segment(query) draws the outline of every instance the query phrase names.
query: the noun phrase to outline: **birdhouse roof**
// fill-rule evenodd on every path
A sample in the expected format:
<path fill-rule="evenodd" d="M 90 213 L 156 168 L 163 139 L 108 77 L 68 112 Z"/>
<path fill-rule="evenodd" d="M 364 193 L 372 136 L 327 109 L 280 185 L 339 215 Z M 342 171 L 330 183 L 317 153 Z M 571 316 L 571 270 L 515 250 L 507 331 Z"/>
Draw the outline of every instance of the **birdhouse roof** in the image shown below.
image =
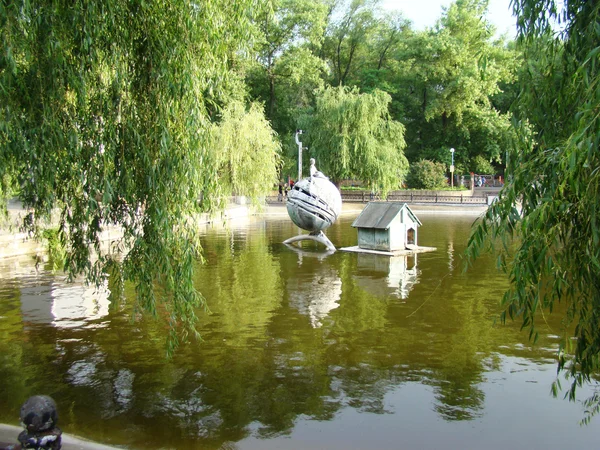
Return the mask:
<path fill-rule="evenodd" d="M 402 210 L 406 210 L 411 220 L 419 226 L 422 224 L 406 203 L 396 202 L 369 202 L 352 224 L 352 227 L 359 228 L 388 229 L 395 218 Z"/>

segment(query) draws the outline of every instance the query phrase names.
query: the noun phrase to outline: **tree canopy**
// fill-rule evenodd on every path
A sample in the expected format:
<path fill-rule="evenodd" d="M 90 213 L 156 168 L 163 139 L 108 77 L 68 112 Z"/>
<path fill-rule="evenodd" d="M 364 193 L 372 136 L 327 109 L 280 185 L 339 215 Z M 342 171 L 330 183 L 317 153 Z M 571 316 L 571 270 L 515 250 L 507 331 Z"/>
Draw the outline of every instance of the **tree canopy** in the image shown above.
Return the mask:
<path fill-rule="evenodd" d="M 327 17 L 330 7 L 327 2 L 319 0 L 279 0 L 270 2 L 265 2 L 256 19 L 259 35 L 256 45 L 256 61 L 248 70 L 246 77 L 252 97 L 265 103 L 267 115 L 276 131 L 283 135 L 295 129 L 295 118 L 298 108 L 305 107 L 312 101 L 312 92 L 323 85 L 324 62 L 314 54 L 310 49 L 320 47 L 324 34 Z"/>
<path fill-rule="evenodd" d="M 382 91 L 375 91 L 369 94 L 359 92 L 357 88 L 352 89 L 342 86 L 335 88 L 326 88 L 318 93 L 315 110 L 305 117 L 303 128 L 308 131 L 306 142 L 309 146 L 311 155 L 317 160 L 319 169 L 336 182 L 346 179 L 357 179 L 363 181 L 376 191 L 381 191 L 383 195 L 401 184 L 408 169 L 408 164 L 402 150 L 405 146 L 403 125 L 391 119 L 389 111 L 390 96 Z"/>
<path fill-rule="evenodd" d="M 444 10 L 435 28 L 419 31 L 413 30 L 409 21 L 399 12 L 383 11 L 376 2 L 360 0 L 344 1 L 304 0 L 291 5 L 282 1 L 275 2 L 259 22 L 262 39 L 257 48 L 259 57 L 245 75 L 252 99 L 265 103 L 268 117 L 279 135 L 284 148 L 290 148 L 284 159 L 284 171 L 292 175 L 295 164 L 293 130 L 303 127 L 299 118 L 315 107 L 322 88 L 339 86 L 356 87 L 364 94 L 382 90 L 392 97 L 388 105 L 390 117 L 406 126 L 406 156 L 411 163 L 424 158 L 450 165 L 450 148 L 456 148 L 455 163 L 459 171 L 473 171 L 474 159 L 478 156 L 502 168 L 511 135 L 509 106 L 515 96 L 515 90 L 518 52 L 502 38 L 495 37 L 493 26 L 486 20 L 487 2 L 482 0 L 462 0 L 454 2 Z M 308 7 L 312 14 L 304 14 Z"/>
<path fill-rule="evenodd" d="M 414 34 L 406 40 L 406 45 L 398 49 L 396 59 L 404 62 L 398 69 L 394 78 L 399 88 L 394 97 L 401 115 L 398 119 L 407 125 L 407 156 L 411 162 L 423 158 L 446 162 L 451 147 L 456 149 L 456 163 L 460 170 L 472 170 L 471 160 L 479 155 L 497 163 L 502 161 L 503 151 L 509 137 L 510 117 L 507 112 L 496 109 L 491 101 L 494 96 L 500 93 L 500 84 L 514 82 L 515 60 L 514 52 L 508 49 L 502 40 L 494 38 L 494 29 L 485 19 L 487 1 L 461 0 L 450 5 L 434 29 Z"/>

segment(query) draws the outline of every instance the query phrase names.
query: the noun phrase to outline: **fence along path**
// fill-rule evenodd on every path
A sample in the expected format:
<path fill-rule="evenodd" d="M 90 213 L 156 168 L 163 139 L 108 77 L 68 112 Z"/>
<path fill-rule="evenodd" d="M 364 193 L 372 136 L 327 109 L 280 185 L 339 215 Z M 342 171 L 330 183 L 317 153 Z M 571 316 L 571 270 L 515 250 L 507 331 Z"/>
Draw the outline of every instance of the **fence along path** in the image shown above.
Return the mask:
<path fill-rule="evenodd" d="M 388 194 L 387 198 L 382 198 L 378 195 L 369 193 L 368 191 L 349 191 L 341 190 L 342 202 L 366 203 L 370 201 L 381 201 L 383 200 L 410 203 L 452 204 L 485 205 L 489 204 L 488 193 L 482 193 L 482 195 L 471 195 L 469 191 L 465 194 L 459 192 L 447 193 L 443 191 L 435 192 L 422 193 L 411 191 L 394 191 Z M 271 195 L 267 197 L 267 203 L 280 203 L 277 195 Z"/>

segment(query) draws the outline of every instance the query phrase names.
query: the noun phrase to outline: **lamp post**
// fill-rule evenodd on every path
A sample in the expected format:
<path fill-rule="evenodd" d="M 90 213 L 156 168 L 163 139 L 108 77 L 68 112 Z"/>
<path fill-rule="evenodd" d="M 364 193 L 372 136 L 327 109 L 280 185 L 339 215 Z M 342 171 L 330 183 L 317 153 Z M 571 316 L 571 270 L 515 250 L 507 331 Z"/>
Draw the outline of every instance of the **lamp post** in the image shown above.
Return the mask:
<path fill-rule="evenodd" d="M 451 178 L 451 188 L 453 188 L 453 182 L 454 164 L 454 155 L 455 149 L 453 148 L 450 149 L 451 155 L 451 164 L 450 168 Z"/>
<path fill-rule="evenodd" d="M 297 181 L 300 181 L 302 178 L 302 143 L 299 139 L 299 135 L 303 134 L 302 130 L 298 129 L 296 132 L 295 137 L 295 141 L 298 146 L 298 176 Z"/>

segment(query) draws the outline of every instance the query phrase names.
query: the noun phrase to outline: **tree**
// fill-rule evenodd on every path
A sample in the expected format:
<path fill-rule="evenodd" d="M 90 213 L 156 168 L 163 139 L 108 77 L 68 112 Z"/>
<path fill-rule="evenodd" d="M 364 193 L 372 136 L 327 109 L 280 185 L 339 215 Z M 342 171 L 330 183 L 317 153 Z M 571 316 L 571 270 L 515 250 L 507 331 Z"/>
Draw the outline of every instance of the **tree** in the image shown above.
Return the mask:
<path fill-rule="evenodd" d="M 525 61 L 530 75 L 524 77 L 515 121 L 518 137 L 509 155 L 508 181 L 497 202 L 488 211 L 484 219 L 474 231 L 469 244 L 469 255 L 474 258 L 498 237 L 504 245 L 497 247 L 501 264 L 511 280 L 511 287 L 504 297 L 505 312 L 503 317 L 519 318 L 534 340 L 537 336 L 535 325 L 540 313 L 551 311 L 556 303 L 564 302 L 567 306 L 557 368 L 573 377 L 568 396 L 574 398 L 577 388 L 599 370 L 600 337 L 600 212 L 598 205 L 600 190 L 600 154 L 597 149 L 600 138 L 599 96 L 600 68 L 598 64 L 600 3 L 580 0 L 565 0 L 562 13 L 554 0 L 515 0 L 521 43 L 526 49 Z M 587 401 L 592 413 L 598 412 L 598 395 Z M 556 32 L 551 28 L 556 20 L 565 28 Z"/>
<path fill-rule="evenodd" d="M 304 46 L 291 48 L 283 53 L 277 60 L 272 69 L 273 80 L 274 84 L 272 92 L 276 100 L 270 118 L 273 128 L 282 136 L 287 135 L 298 127 L 298 118 L 302 110 L 314 104 L 314 91 L 324 86 L 324 77 L 327 69 L 324 61 L 317 57 L 307 48 Z M 264 101 L 266 97 L 260 92 L 269 84 L 264 76 L 265 72 L 262 66 L 254 67 L 249 73 L 247 78 L 253 98 Z"/>
<path fill-rule="evenodd" d="M 500 84 L 514 81 L 515 53 L 506 47 L 502 40 L 493 41 L 493 28 L 485 18 L 487 10 L 487 0 L 458 0 L 449 6 L 434 29 L 409 36 L 404 46 L 399 46 L 394 58 L 403 62 L 398 68 L 395 84 L 399 90 L 394 95 L 395 110 L 400 110 L 397 118 L 407 126 L 407 156 L 411 162 L 423 158 L 434 158 L 436 149 L 453 147 L 460 150 L 456 156 L 463 159 L 456 162 L 468 167 L 471 159 L 480 154 L 489 160 L 500 160 L 509 134 L 510 116 L 495 110 L 490 99 L 500 93 Z"/>
<path fill-rule="evenodd" d="M 447 186 L 446 171 L 446 167 L 444 164 L 427 160 L 421 160 L 411 164 L 409 175 L 407 178 L 407 183 L 410 188 L 423 189 L 439 189 Z"/>
<path fill-rule="evenodd" d="M 478 155 L 473 159 L 472 164 L 472 168 L 474 173 L 479 174 L 494 174 L 495 172 L 493 167 L 489 161 L 482 157 L 483 156 Z"/>
<path fill-rule="evenodd" d="M 381 91 L 375 91 L 369 94 L 359 93 L 358 89 L 340 86 L 326 88 L 317 93 L 316 108 L 305 116 L 303 126 L 308 132 L 306 141 L 310 149 L 310 156 L 316 158 L 319 169 L 336 182 L 349 178 L 361 180 L 384 195 L 401 184 L 408 169 L 408 164 L 402 150 L 405 146 L 404 137 L 404 127 L 391 119 L 388 110 L 391 96 Z"/>
<path fill-rule="evenodd" d="M 201 244 L 193 226 L 193 213 L 213 209 L 228 192 L 218 178 L 210 178 L 204 168 L 210 153 L 209 111 L 225 100 L 229 80 L 236 76 L 228 63 L 230 54 L 241 53 L 252 40 L 251 1 L 205 1 L 201 3 L 178 0 L 166 3 L 116 0 L 74 2 L 69 1 L 3 2 L 0 9 L 0 181 L 8 174 L 18 180 L 22 201 L 34 211 L 27 224 L 33 232 L 55 207 L 60 211 L 59 237 L 68 250 L 65 268 L 71 275 L 85 274 L 98 283 L 108 269 L 135 284 L 139 308 L 160 315 L 171 325 L 171 344 L 177 344 L 178 328 L 184 335 L 194 325 L 196 308 L 203 300 L 193 284 L 193 267 L 201 255 Z M 100 251 L 100 232 L 110 224 L 123 227 L 123 260 Z M 237 172 L 244 175 L 247 185 L 264 179 L 261 169 Z"/>
<path fill-rule="evenodd" d="M 281 150 L 281 146 L 268 122 L 264 116 L 261 106 L 253 103 L 247 111 L 242 102 L 234 102 L 227 106 L 223 112 L 221 122 L 210 125 L 211 139 L 210 151 L 204 167 L 207 179 L 218 180 L 217 188 L 222 191 L 220 198 L 229 194 L 244 195 L 256 199 L 277 182 L 278 177 L 279 157 Z M 262 174 L 264 178 L 254 177 L 248 177 L 248 173 Z"/>
<path fill-rule="evenodd" d="M 271 2 L 265 2 L 256 19 L 256 24 L 260 33 L 260 39 L 257 44 L 257 62 L 248 72 L 247 77 L 253 99 L 265 101 L 267 117 L 272 121 L 275 130 L 282 134 L 292 129 L 289 124 L 290 109 L 297 107 L 296 100 L 301 103 L 304 96 L 322 85 L 322 78 L 325 68 L 323 63 L 311 50 L 320 48 L 326 24 L 326 20 L 330 5 L 328 1 L 314 0 L 279 0 Z M 290 96 L 288 86 L 299 90 L 297 99 Z"/>
<path fill-rule="evenodd" d="M 363 60 L 367 55 L 367 43 L 378 22 L 374 16 L 371 2 L 367 0 L 353 0 L 347 5 L 347 9 L 339 21 L 331 21 L 324 46 L 333 71 L 333 85 L 346 85 L 349 75 L 356 69 L 357 61 Z"/>
<path fill-rule="evenodd" d="M 375 89 L 383 90 L 391 94 L 397 93 L 398 88 L 395 84 L 394 75 L 400 70 L 399 66 L 404 62 L 396 59 L 400 48 L 404 48 L 413 32 L 410 28 L 410 22 L 398 12 L 384 14 L 376 23 L 371 38 L 367 42 L 367 59 L 355 78 L 351 80 L 352 84 L 357 85 L 364 92 L 369 92 Z"/>

